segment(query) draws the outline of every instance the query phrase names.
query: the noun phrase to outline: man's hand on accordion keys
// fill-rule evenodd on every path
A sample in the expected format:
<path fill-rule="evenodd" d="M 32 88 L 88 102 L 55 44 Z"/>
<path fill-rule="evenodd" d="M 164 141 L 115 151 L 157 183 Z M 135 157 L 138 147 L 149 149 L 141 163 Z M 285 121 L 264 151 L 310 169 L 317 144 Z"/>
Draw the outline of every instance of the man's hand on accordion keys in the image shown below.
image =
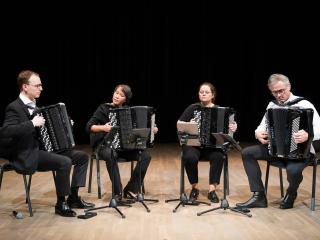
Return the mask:
<path fill-rule="evenodd" d="M 307 132 L 304 130 L 299 130 L 298 132 L 294 133 L 293 132 L 293 137 L 295 141 L 295 143 L 302 143 L 307 141 L 309 136 Z"/>
<path fill-rule="evenodd" d="M 45 124 L 45 120 L 42 116 L 38 115 L 34 116 L 32 120 L 31 120 L 34 126 L 35 127 L 39 127 L 44 125 Z"/>

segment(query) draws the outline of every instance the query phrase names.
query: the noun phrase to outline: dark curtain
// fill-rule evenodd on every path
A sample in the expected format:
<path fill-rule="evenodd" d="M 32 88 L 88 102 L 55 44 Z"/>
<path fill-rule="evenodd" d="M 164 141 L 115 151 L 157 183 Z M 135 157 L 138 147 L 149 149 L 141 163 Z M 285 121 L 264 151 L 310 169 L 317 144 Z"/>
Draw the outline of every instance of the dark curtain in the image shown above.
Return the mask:
<path fill-rule="evenodd" d="M 38 105 L 47 105 L 61 102 L 65 102 L 70 115 L 75 122 L 75 135 L 77 143 L 88 143 L 89 138 L 84 129 L 87 121 L 100 103 L 110 102 L 114 88 L 119 83 L 129 84 L 133 91 L 132 105 L 145 105 L 154 106 L 157 110 L 157 122 L 159 129 L 158 142 L 176 142 L 176 121 L 184 109 L 190 104 L 198 101 L 198 86 L 205 81 L 212 82 L 217 88 L 217 105 L 234 107 L 236 111 L 239 130 L 235 136 L 240 141 L 252 141 L 254 137 L 254 130 L 261 120 L 268 102 L 272 99 L 266 85 L 269 75 L 276 72 L 285 74 L 291 79 L 293 92 L 310 100 L 318 107 L 320 103 L 318 91 L 312 84 L 318 81 L 319 35 L 314 27 L 318 21 L 312 14 L 303 21 L 294 15 L 286 16 L 274 13 L 264 14 L 260 12 L 239 12 L 237 8 L 219 8 L 208 3 L 210 1 L 202 1 L 196 5 L 184 5 L 173 2 L 161 5 L 142 3 L 108 8 L 106 13 L 96 8 L 94 13 L 91 7 L 88 14 L 66 11 L 55 14 L 55 18 L 48 20 L 43 12 L 40 19 L 21 17 L 19 24 L 2 21 L 2 41 L 1 45 L 2 73 L 0 112 L 1 122 L 6 105 L 17 97 L 16 77 L 21 70 L 30 69 L 40 73 L 44 89 Z"/>

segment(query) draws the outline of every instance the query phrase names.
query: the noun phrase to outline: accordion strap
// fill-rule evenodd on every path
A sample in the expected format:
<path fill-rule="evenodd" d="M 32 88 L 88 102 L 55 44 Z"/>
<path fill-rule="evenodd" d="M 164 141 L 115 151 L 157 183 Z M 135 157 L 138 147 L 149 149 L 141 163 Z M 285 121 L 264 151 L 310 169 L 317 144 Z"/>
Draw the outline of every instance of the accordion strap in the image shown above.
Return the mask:
<path fill-rule="evenodd" d="M 286 103 L 282 104 L 280 104 L 275 100 L 272 101 L 273 103 L 279 106 L 291 106 L 305 99 L 304 97 L 299 97 L 295 99 Z"/>

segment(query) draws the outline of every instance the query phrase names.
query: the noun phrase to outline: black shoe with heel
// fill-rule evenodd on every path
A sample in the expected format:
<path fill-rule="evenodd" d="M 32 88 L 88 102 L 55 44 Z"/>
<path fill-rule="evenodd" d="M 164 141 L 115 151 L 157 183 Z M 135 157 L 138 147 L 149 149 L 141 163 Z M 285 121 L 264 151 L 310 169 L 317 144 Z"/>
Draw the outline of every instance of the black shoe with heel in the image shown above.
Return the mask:
<path fill-rule="evenodd" d="M 215 190 L 208 192 L 208 198 L 211 202 L 215 203 L 219 203 L 219 199 L 215 191 Z"/>
<path fill-rule="evenodd" d="M 192 188 L 192 189 L 189 196 L 189 201 L 193 202 L 196 201 L 199 195 L 199 190 L 196 188 Z"/>
<path fill-rule="evenodd" d="M 297 192 L 292 193 L 288 193 L 288 191 L 285 196 L 281 202 L 280 205 L 280 209 L 288 209 L 293 208 L 294 202 L 297 197 Z"/>
<path fill-rule="evenodd" d="M 135 195 L 134 191 L 131 190 L 127 187 L 126 186 L 123 190 L 123 194 L 124 198 L 132 199 L 136 199 L 136 193 Z"/>

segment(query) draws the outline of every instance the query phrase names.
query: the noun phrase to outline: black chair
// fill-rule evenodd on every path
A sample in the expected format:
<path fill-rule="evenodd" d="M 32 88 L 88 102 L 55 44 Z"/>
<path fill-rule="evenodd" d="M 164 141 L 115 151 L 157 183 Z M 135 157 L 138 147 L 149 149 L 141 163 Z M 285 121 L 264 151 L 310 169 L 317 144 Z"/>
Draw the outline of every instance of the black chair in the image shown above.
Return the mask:
<path fill-rule="evenodd" d="M 267 195 L 270 166 L 273 166 L 279 168 L 279 176 L 280 184 L 281 198 L 285 197 L 284 196 L 283 177 L 282 170 L 285 169 L 285 165 L 281 162 L 277 161 L 267 161 L 266 173 L 265 178 L 265 191 L 266 195 Z M 309 161 L 308 166 L 314 167 L 313 168 L 312 184 L 311 195 L 311 203 L 310 207 L 311 211 L 315 211 L 315 200 L 316 182 L 317 166 L 320 162 L 319 160 L 320 154 L 320 153 L 317 153 L 315 157 L 310 158 Z"/>
<path fill-rule="evenodd" d="M 34 216 L 33 215 L 32 204 L 31 205 L 30 194 L 31 182 L 32 178 L 32 174 L 28 175 L 26 174 L 19 174 L 23 176 L 24 183 L 26 195 L 26 203 L 28 204 L 28 208 L 30 217 Z M 11 171 L 15 171 L 14 167 L 9 160 L 4 158 L 0 158 L 0 191 L 1 189 L 2 181 L 4 173 L 5 172 Z M 52 171 L 54 180 L 55 183 L 55 171 Z"/>
<path fill-rule="evenodd" d="M 29 175 L 24 174 L 22 175 L 23 177 L 26 194 L 26 203 L 28 204 L 29 214 L 31 218 L 33 215 L 32 207 L 30 199 L 30 191 L 31 179 L 32 175 Z M 4 172 L 13 171 L 14 171 L 14 167 L 12 165 L 9 160 L 2 158 L 0 160 L 0 191 L 1 189 L 2 181 Z M 27 177 L 29 176 L 29 178 Z"/>

